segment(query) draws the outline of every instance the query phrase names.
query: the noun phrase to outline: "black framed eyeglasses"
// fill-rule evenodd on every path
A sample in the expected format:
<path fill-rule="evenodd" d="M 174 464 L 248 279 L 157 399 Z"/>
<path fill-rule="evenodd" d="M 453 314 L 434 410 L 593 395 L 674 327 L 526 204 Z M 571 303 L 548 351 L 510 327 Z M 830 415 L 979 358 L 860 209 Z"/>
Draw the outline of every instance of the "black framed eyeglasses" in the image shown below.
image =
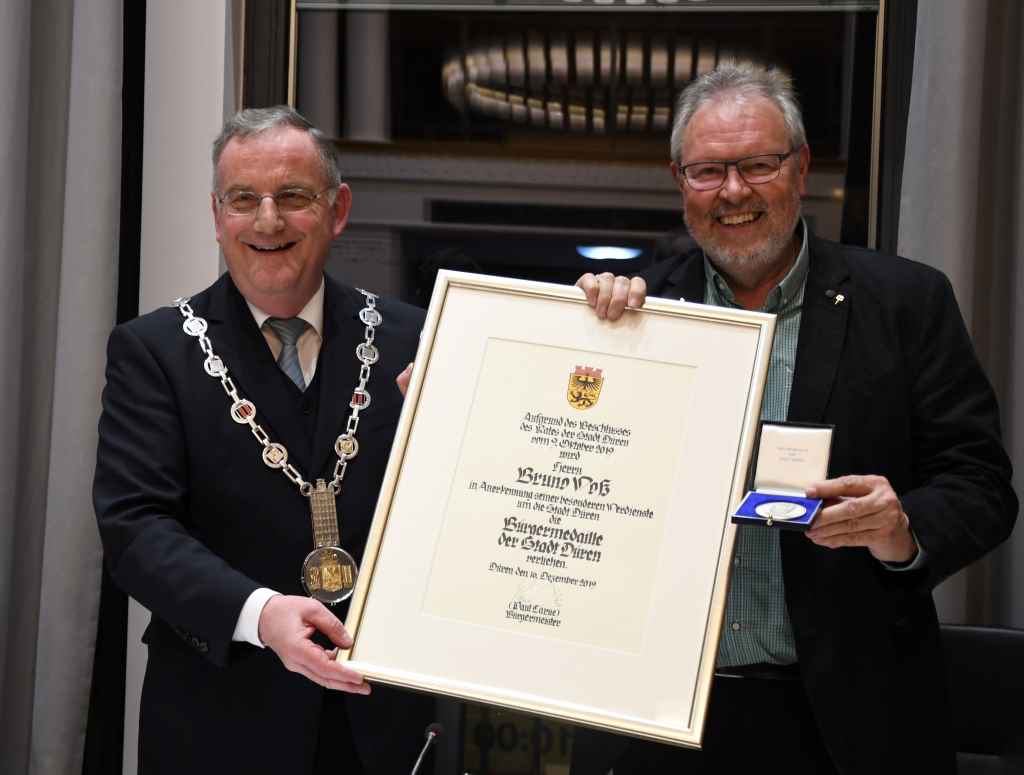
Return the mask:
<path fill-rule="evenodd" d="M 283 189 L 272 194 L 261 194 L 248 190 L 233 190 L 221 195 L 217 196 L 217 200 L 231 215 L 253 215 L 258 211 L 263 199 L 269 197 L 273 199 L 277 210 L 281 213 L 296 213 L 308 210 L 326 193 L 333 190 L 329 187 L 316 192 L 300 188 L 293 188 Z"/>
<path fill-rule="evenodd" d="M 700 161 L 687 164 L 679 168 L 678 174 L 693 190 L 704 191 L 720 188 L 726 182 L 729 166 L 735 167 L 742 180 L 749 185 L 757 185 L 769 182 L 777 178 L 781 171 L 783 164 L 797 149 L 793 148 L 785 154 L 761 154 L 730 161 Z"/>

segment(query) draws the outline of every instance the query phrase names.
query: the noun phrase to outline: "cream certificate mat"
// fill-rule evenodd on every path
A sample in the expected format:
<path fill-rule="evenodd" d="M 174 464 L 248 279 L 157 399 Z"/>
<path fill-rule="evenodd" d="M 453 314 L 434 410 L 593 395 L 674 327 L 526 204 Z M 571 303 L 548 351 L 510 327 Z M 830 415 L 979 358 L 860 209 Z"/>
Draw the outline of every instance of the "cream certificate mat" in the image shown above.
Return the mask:
<path fill-rule="evenodd" d="M 654 563 L 638 563 L 636 559 L 657 557 L 680 449 L 677 442 L 685 436 L 685 417 L 692 411 L 690 386 L 694 367 L 490 338 L 485 351 L 423 606 L 427 613 L 516 632 L 639 653 L 649 618 L 655 580 Z M 636 401 L 636 389 L 653 384 L 672 401 Z M 592 613 L 596 607 L 616 612 L 616 627 Z M 472 595 L 463 594 L 467 583 L 475 587 Z"/>

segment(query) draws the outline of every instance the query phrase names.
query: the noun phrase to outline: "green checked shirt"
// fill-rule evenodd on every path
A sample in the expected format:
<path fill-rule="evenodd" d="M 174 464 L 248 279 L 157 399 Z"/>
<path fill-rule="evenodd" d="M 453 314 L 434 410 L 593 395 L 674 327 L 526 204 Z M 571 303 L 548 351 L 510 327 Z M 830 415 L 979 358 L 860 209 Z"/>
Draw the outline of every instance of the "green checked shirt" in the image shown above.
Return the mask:
<path fill-rule="evenodd" d="M 785 603 L 779 537 L 779 531 L 743 525 L 737 527 L 737 537 L 723 630 L 716 664 L 721 667 L 760 663 L 789 664 L 797 661 L 794 637 Z M 782 421 L 786 419 L 791 389 L 808 267 L 806 228 L 801 221 L 802 245 L 794 265 L 782 282 L 771 291 L 760 311 L 777 314 L 776 326 L 761 414 L 761 420 Z M 724 307 L 739 308 L 731 288 L 704 256 L 705 279 L 704 303 Z"/>

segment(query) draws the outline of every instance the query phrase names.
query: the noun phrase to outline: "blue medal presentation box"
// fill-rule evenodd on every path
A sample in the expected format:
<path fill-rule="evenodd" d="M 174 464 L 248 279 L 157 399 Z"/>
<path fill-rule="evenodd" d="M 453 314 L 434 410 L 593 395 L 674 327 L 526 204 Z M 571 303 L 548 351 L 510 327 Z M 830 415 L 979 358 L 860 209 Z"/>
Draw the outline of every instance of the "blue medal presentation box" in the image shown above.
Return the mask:
<path fill-rule="evenodd" d="M 822 506 L 822 500 L 803 497 L 810 484 L 826 479 L 834 426 L 765 421 L 761 423 L 755 455 L 748 478 L 748 492 L 731 517 L 733 523 L 806 531 L 813 523 Z"/>
<path fill-rule="evenodd" d="M 793 495 L 752 491 L 747 494 L 732 516 L 732 522 L 738 524 L 754 524 L 785 529 L 805 530 L 809 529 L 821 508 L 823 501 L 819 499 L 810 499 Z"/>

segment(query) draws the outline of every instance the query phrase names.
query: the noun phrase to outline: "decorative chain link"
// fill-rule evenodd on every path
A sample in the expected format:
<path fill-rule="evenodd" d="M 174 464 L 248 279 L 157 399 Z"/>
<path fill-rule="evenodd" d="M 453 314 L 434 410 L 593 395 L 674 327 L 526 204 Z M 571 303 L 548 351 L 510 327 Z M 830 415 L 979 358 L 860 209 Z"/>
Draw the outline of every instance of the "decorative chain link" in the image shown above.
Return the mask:
<path fill-rule="evenodd" d="M 215 354 L 211 341 L 206 335 L 208 325 L 206 319 L 196 316 L 189 303 L 190 298 L 177 298 L 173 303 L 185 319 L 182 326 L 185 333 L 198 339 L 201 350 L 205 356 L 204 369 L 209 376 L 219 379 L 225 392 L 232 402 L 229 412 L 234 421 L 247 426 L 262 448 L 262 460 L 268 467 L 281 470 L 285 477 L 297 487 L 302 495 L 307 496 L 312 492 L 312 486 L 288 460 L 288 451 L 281 443 L 272 441 L 267 433 L 256 420 L 256 407 L 252 402 L 240 396 L 224 361 Z M 377 296 L 362 289 L 357 289 L 364 295 L 366 305 L 358 314 L 365 327 L 365 339 L 356 349 L 355 354 L 361 364 L 358 383 L 350 401 L 350 411 L 344 432 L 336 438 L 334 447 L 337 457 L 332 479 L 328 486 L 335 496 L 339 493 L 348 463 L 358 452 L 357 432 L 360 412 L 370 405 L 371 397 L 366 388 L 371 372 L 371 367 L 379 358 L 379 352 L 374 344 L 376 327 L 382 322 L 382 316 L 376 308 Z"/>

